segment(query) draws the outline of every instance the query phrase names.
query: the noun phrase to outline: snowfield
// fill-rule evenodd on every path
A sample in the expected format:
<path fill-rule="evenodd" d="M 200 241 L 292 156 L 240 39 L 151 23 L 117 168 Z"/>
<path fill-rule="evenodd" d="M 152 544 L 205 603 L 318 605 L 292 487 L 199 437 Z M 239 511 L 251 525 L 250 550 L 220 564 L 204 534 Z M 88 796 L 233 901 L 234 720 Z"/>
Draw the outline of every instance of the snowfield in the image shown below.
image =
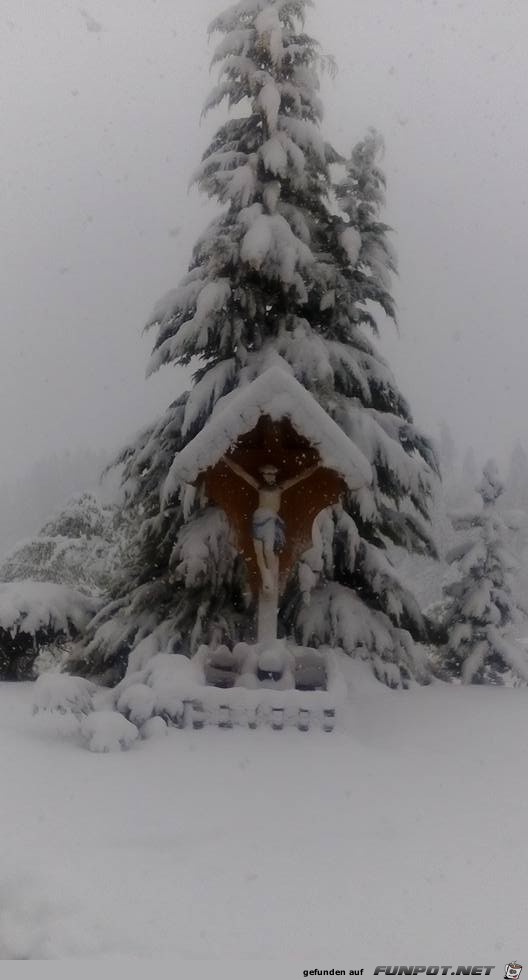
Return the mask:
<path fill-rule="evenodd" d="M 362 967 L 370 963 L 503 963 L 526 954 L 528 890 L 528 790 L 526 761 L 528 689 L 435 687 L 392 693 L 374 681 L 361 665 L 350 665 L 353 693 L 335 734 L 207 729 L 202 732 L 171 730 L 167 736 L 135 744 L 129 751 L 98 756 L 53 732 L 50 721 L 31 718 L 33 684 L 0 684 L 1 773 L 0 898 L 0 958 L 172 957 L 193 960 L 292 959 L 313 965 Z"/>

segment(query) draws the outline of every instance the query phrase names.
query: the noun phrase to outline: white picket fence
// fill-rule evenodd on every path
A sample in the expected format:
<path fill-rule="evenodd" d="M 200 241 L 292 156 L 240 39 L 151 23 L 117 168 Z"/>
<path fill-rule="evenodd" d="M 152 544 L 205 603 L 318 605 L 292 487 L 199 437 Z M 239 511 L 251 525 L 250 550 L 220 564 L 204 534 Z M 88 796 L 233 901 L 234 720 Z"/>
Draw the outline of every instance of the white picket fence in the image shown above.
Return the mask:
<path fill-rule="evenodd" d="M 273 700 L 251 707 L 246 704 L 226 703 L 220 699 L 217 705 L 205 707 L 199 700 L 187 700 L 183 702 L 183 713 L 178 719 L 178 728 L 200 730 L 207 725 L 215 725 L 221 729 L 232 729 L 236 726 L 242 726 L 252 730 L 265 726 L 275 731 L 281 731 L 286 727 L 295 727 L 301 732 L 305 733 L 315 728 L 321 729 L 327 733 L 332 733 L 336 727 L 337 707 L 298 707 L 273 705 Z"/>

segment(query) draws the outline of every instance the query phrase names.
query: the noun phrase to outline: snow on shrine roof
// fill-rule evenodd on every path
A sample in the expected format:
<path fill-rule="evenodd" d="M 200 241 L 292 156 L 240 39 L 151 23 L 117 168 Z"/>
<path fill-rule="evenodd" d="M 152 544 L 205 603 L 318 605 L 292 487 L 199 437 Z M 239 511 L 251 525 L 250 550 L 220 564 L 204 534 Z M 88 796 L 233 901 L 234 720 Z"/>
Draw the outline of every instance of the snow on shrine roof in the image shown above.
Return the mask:
<path fill-rule="evenodd" d="M 297 432 L 307 440 L 319 454 L 322 466 L 334 471 L 342 477 L 351 489 L 358 489 L 371 481 L 372 475 L 370 464 L 362 453 L 330 417 L 308 391 L 291 375 L 279 367 L 271 367 L 250 384 L 220 399 L 210 419 L 201 432 L 175 457 L 164 486 L 164 498 L 170 496 L 183 483 L 193 484 L 200 474 L 217 464 L 240 437 L 254 430 L 260 418 L 265 415 L 277 422 L 285 418 L 289 420 Z"/>

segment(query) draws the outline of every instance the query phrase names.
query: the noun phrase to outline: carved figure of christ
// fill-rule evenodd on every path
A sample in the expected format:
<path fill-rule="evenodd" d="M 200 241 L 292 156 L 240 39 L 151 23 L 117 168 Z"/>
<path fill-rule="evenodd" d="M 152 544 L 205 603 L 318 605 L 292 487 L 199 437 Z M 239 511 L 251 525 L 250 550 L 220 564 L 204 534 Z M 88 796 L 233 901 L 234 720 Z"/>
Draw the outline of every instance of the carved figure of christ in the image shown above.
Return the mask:
<path fill-rule="evenodd" d="M 280 514 L 283 494 L 309 477 L 320 468 L 319 464 L 313 466 L 294 477 L 281 483 L 277 483 L 277 468 L 269 463 L 261 466 L 262 483 L 258 481 L 233 460 L 224 455 L 223 462 L 247 484 L 257 491 L 259 505 L 252 517 L 252 537 L 264 595 L 271 597 L 278 593 L 279 581 L 279 555 L 285 545 L 285 526 Z"/>

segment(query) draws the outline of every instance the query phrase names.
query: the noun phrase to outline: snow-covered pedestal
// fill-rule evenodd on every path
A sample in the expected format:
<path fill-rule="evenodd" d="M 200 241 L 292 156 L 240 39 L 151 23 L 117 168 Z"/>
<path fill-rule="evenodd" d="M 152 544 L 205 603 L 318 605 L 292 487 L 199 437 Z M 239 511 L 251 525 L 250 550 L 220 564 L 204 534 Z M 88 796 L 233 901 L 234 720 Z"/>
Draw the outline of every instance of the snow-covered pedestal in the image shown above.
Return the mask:
<path fill-rule="evenodd" d="M 339 670 L 337 654 L 330 650 L 317 651 L 289 645 L 282 640 L 272 645 L 239 643 L 232 651 L 224 646 L 202 646 L 192 660 L 169 654 L 159 654 L 141 671 L 124 678 L 114 691 L 113 704 L 130 720 L 143 723 L 149 718 L 158 716 L 172 726 L 200 728 L 209 724 L 227 728 L 239 725 L 255 728 L 262 724 L 277 728 L 292 724 L 306 731 L 312 723 L 333 731 L 336 713 L 346 698 L 346 685 Z"/>
<path fill-rule="evenodd" d="M 272 645 L 238 643 L 232 651 L 222 645 L 201 647 L 192 660 L 169 653 L 156 654 L 142 670 L 130 671 L 114 689 L 102 689 L 84 679 L 58 674 L 41 675 L 35 686 L 34 714 L 53 720 L 53 728 L 60 734 L 77 736 L 92 752 L 107 752 L 130 748 L 138 738 L 148 739 L 165 735 L 169 728 L 202 728 L 207 725 L 228 729 L 238 726 L 254 729 L 265 725 L 281 731 L 286 725 L 307 733 L 312 727 L 333 732 L 339 710 L 346 700 L 347 686 L 339 668 L 339 653 L 328 648 L 314 650 L 277 641 Z"/>

